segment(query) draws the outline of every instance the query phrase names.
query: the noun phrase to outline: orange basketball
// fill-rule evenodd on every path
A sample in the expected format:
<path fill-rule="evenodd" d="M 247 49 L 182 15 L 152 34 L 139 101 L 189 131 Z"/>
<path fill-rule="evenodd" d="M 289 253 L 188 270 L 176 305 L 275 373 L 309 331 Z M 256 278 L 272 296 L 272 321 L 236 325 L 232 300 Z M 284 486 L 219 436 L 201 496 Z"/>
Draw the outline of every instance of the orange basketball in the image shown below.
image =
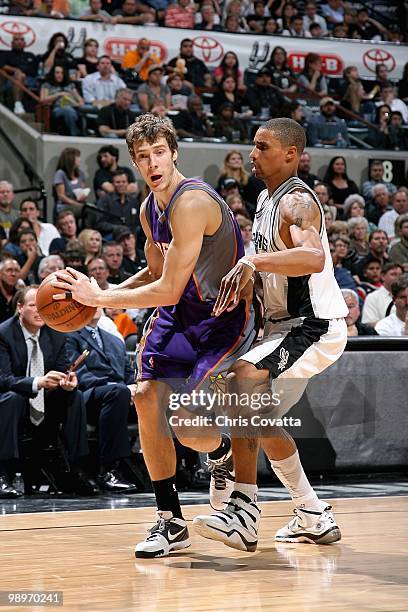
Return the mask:
<path fill-rule="evenodd" d="M 53 300 L 53 295 L 63 292 L 62 290 L 52 286 L 51 282 L 57 278 L 54 272 L 45 278 L 38 289 L 36 297 L 36 303 L 39 315 L 49 327 L 57 331 L 64 332 L 72 332 L 81 329 L 93 319 L 96 311 L 96 307 L 86 306 L 79 303 L 73 299 Z"/>

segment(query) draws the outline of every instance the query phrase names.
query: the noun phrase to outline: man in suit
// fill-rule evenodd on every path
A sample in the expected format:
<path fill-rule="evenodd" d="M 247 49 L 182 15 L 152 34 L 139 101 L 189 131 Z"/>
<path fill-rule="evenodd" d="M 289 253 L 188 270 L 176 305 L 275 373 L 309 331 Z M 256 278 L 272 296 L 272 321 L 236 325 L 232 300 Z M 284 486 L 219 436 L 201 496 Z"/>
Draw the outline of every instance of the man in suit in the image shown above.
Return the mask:
<path fill-rule="evenodd" d="M 100 492 L 94 481 L 88 480 L 80 467 L 81 459 L 89 453 L 87 440 L 86 419 L 86 411 L 75 373 L 66 374 L 69 363 L 66 348 L 66 335 L 46 327 L 37 310 L 36 303 L 37 285 L 20 289 L 15 295 L 16 315 L 0 324 L 0 497 L 17 497 L 21 494 L 13 488 L 9 479 L 10 474 L 8 470 L 12 461 L 19 458 L 19 431 L 24 425 L 32 436 L 35 443 L 39 445 L 50 440 L 50 433 L 55 433 L 61 423 L 63 441 L 71 468 L 71 480 L 72 490 L 78 494 L 93 495 Z"/>
<path fill-rule="evenodd" d="M 70 359 L 74 360 L 87 348 L 91 353 L 77 371 L 79 387 L 83 392 L 84 399 L 89 420 L 97 423 L 99 434 L 99 441 L 101 474 L 98 479 L 100 487 L 107 492 L 116 493 L 133 493 L 137 491 L 136 487 L 124 479 L 117 469 L 121 458 L 130 457 L 130 445 L 127 427 L 132 399 L 136 392 L 134 381 L 134 374 L 127 358 L 124 343 L 112 334 L 99 327 L 98 323 L 103 310 L 98 309 L 93 320 L 84 328 L 67 336 L 67 348 Z"/>

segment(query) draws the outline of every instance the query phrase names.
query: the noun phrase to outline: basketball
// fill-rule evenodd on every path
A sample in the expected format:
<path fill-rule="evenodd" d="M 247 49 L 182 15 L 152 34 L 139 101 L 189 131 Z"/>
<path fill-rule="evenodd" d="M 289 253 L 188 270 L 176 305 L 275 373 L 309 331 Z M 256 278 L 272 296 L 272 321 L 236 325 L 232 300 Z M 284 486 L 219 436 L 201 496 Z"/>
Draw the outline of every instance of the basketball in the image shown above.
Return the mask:
<path fill-rule="evenodd" d="M 96 307 L 86 306 L 79 303 L 73 299 L 54 300 L 52 296 L 62 291 L 52 286 L 52 282 L 57 278 L 54 273 L 46 277 L 41 284 L 37 292 L 36 301 L 38 312 L 40 316 L 49 327 L 57 331 L 64 332 L 71 332 L 79 330 L 89 323 L 93 318 L 96 311 Z"/>

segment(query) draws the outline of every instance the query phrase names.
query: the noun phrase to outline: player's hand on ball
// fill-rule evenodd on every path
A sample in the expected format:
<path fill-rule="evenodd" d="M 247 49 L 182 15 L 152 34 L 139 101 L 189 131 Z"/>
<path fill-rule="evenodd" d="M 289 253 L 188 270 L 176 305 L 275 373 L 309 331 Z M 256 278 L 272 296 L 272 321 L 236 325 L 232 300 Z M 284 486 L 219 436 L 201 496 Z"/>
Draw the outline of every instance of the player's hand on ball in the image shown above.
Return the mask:
<path fill-rule="evenodd" d="M 98 299 L 102 292 L 94 278 L 89 278 L 84 274 L 72 268 L 68 267 L 64 270 L 60 270 L 55 273 L 56 280 L 51 284 L 58 289 L 62 289 L 65 293 L 57 293 L 53 295 L 53 299 L 60 300 L 71 298 L 82 304 L 89 306 L 94 306 L 98 305 Z"/>
<path fill-rule="evenodd" d="M 252 277 L 253 271 L 248 265 L 238 262 L 232 270 L 222 279 L 218 296 L 213 309 L 213 313 L 216 317 L 220 315 L 225 311 L 229 311 L 237 306 L 241 298 L 241 293 Z"/>

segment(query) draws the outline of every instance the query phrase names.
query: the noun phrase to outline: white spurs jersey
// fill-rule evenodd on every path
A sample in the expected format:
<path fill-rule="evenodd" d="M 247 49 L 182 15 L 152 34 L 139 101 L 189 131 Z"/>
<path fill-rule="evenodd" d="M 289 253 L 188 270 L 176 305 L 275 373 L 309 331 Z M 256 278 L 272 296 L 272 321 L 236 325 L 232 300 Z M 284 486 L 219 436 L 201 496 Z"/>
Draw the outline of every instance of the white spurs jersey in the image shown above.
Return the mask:
<path fill-rule="evenodd" d="M 325 319 L 344 318 L 348 313 L 348 309 L 334 275 L 331 255 L 324 222 L 324 215 L 322 207 L 315 193 L 299 177 L 293 176 L 288 179 L 278 187 L 270 197 L 267 190 L 262 191 L 258 198 L 257 208 L 253 228 L 253 239 L 257 253 L 277 252 L 287 250 L 286 246 L 280 236 L 279 231 L 280 220 L 279 203 L 283 196 L 297 189 L 302 189 L 309 192 L 317 204 L 320 212 L 320 235 L 325 255 L 325 264 L 322 272 L 298 277 L 290 277 L 273 273 L 260 272 L 263 284 L 265 315 L 266 320 L 276 320 L 301 317 Z"/>

